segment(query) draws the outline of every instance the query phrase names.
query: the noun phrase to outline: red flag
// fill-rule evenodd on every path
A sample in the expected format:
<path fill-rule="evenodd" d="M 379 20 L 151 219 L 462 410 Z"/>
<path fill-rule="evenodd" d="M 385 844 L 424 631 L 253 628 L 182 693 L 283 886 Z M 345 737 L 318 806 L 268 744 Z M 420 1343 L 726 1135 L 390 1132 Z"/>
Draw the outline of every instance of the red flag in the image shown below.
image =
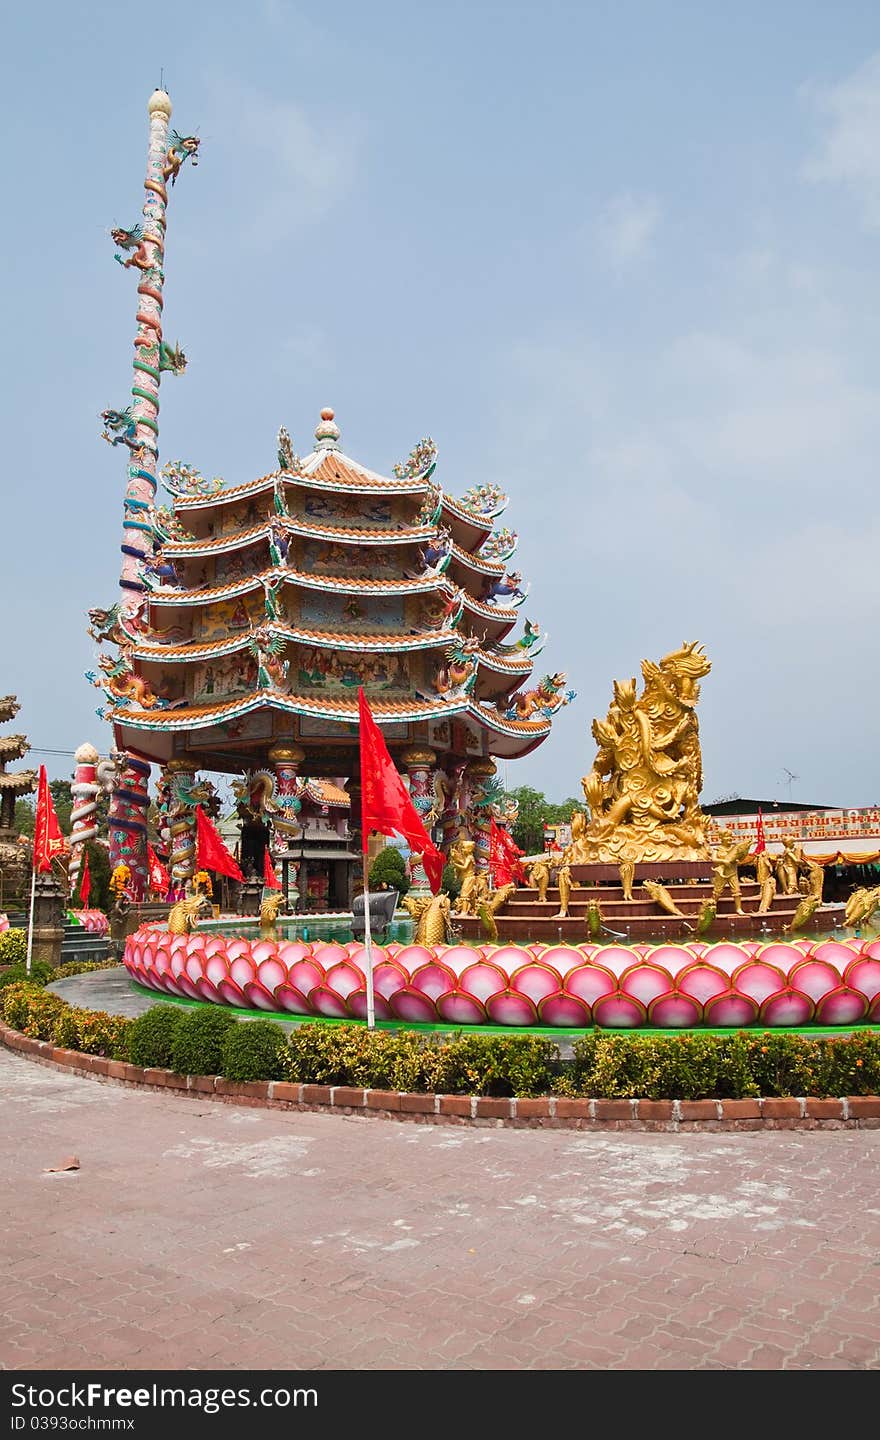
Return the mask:
<path fill-rule="evenodd" d="M 759 806 L 757 817 L 755 854 L 759 854 L 766 850 L 766 844 L 763 819 L 762 811 Z"/>
<path fill-rule="evenodd" d="M 221 838 L 213 823 L 205 813 L 201 805 L 197 805 L 195 809 L 197 834 L 196 839 L 196 852 L 197 866 L 242 881 L 244 877 L 239 866 Z"/>
<path fill-rule="evenodd" d="M 166 895 L 170 887 L 170 877 L 167 869 L 159 859 L 152 847 L 148 843 L 147 850 L 149 887 L 154 893 Z"/>
<path fill-rule="evenodd" d="M 264 852 L 264 882 L 266 886 L 271 889 L 280 889 L 282 888 L 274 870 L 268 845 L 267 845 Z"/>
<path fill-rule="evenodd" d="M 80 889 L 81 905 L 83 909 L 87 909 L 89 901 L 91 881 L 90 874 L 88 852 L 87 847 L 84 851 L 80 881 Z"/>
<path fill-rule="evenodd" d="M 48 784 L 45 766 L 40 764 L 36 810 L 33 855 L 33 868 L 39 872 L 50 871 L 52 857 L 63 854 L 65 848 L 65 840 L 60 828 Z"/>
<path fill-rule="evenodd" d="M 525 874 L 521 859 L 524 853 L 516 844 L 508 832 L 498 825 L 493 815 L 490 822 L 489 868 L 494 889 L 515 881 L 524 882 Z"/>
<path fill-rule="evenodd" d="M 367 855 L 369 834 L 375 830 L 384 835 L 399 834 L 407 843 L 412 851 L 422 856 L 422 863 L 434 894 L 439 893 L 445 859 L 432 842 L 394 765 L 380 730 L 373 717 L 362 687 L 359 691 L 360 749 L 360 766 L 362 797 L 362 834 L 363 852 Z"/>

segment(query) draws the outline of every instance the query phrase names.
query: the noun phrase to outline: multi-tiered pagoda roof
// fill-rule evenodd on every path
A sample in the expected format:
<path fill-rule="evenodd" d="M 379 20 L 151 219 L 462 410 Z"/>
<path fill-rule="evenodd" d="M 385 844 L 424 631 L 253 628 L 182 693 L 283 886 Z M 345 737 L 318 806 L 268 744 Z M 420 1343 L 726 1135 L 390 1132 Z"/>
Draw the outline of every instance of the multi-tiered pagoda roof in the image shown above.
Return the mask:
<path fill-rule="evenodd" d="M 122 636 L 128 670 L 107 691 L 118 743 L 149 759 L 164 761 L 184 749 L 206 768 L 234 770 L 273 740 L 309 741 L 309 750 L 356 736 L 358 686 L 363 685 L 373 712 L 390 739 L 422 740 L 438 749 L 473 755 L 522 756 L 548 735 L 554 700 L 518 719 L 515 695 L 528 679 L 544 638 L 528 621 L 519 641 L 509 640 L 527 592 L 518 574 L 507 569 L 517 537 L 496 524 L 508 500 L 495 486 L 475 487 L 455 500 L 435 481 L 436 449 L 424 440 L 391 476 L 379 475 L 343 453 L 332 410 L 324 410 L 311 455 L 298 459 L 284 430 L 279 435 L 279 468 L 248 483 L 227 488 L 180 464 L 164 467 L 174 511 L 153 511 L 154 553 L 143 574 L 149 589 L 138 621 Z"/>
<path fill-rule="evenodd" d="M 36 788 L 37 772 L 32 769 L 7 772 L 6 765 L 23 757 L 30 748 L 27 738 L 22 734 L 0 735 L 0 827 L 7 829 L 12 827 L 15 803 L 17 799 L 30 793 Z M 0 696 L 0 725 L 14 719 L 20 708 L 20 703 L 14 695 Z"/>

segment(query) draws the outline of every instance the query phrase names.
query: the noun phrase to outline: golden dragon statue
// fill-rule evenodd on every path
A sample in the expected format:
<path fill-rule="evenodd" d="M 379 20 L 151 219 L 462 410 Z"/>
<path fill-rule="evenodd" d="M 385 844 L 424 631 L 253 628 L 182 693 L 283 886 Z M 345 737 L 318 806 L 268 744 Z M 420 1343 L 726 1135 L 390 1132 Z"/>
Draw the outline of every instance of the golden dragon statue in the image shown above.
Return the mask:
<path fill-rule="evenodd" d="M 204 893 L 197 893 L 178 902 L 171 907 L 168 918 L 168 932 L 173 935 L 188 935 L 196 929 L 199 916 L 204 913 L 211 913 L 211 902 Z"/>
<path fill-rule="evenodd" d="M 287 898 L 282 890 L 273 890 L 262 899 L 260 907 L 260 931 L 262 939 L 274 940 L 278 937 L 277 926 L 278 914 L 290 914 L 290 908 Z"/>
<path fill-rule="evenodd" d="M 436 896 L 406 895 L 401 898 L 400 904 L 417 923 L 413 943 L 428 946 L 450 942 L 452 938 L 451 903 L 448 895 L 441 893 Z"/>

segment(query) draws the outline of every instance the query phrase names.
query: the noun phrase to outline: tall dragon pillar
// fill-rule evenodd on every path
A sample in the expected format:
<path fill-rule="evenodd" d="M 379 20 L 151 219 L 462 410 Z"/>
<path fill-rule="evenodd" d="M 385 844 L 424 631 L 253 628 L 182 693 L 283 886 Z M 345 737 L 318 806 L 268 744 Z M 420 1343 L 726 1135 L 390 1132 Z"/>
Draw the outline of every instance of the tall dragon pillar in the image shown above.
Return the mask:
<path fill-rule="evenodd" d="M 417 747 L 403 752 L 401 759 L 407 770 L 409 781 L 410 797 L 421 820 L 429 833 L 437 817 L 435 811 L 435 797 L 432 780 L 437 757 L 433 749 Z M 410 860 L 413 892 L 430 892 L 430 883 L 421 861 Z"/>
<path fill-rule="evenodd" d="M 474 855 L 477 871 L 489 871 L 490 834 L 492 814 L 490 802 L 491 791 L 490 786 L 496 771 L 495 763 L 489 758 L 469 762 L 467 766 L 467 775 L 472 799 L 468 818 L 471 836 L 475 843 Z"/>
<path fill-rule="evenodd" d="M 185 757 L 178 757 L 168 761 L 162 774 L 160 784 L 168 797 L 167 820 L 170 837 L 170 851 L 169 866 L 173 888 L 188 887 L 196 870 L 196 827 L 194 790 L 196 771 L 195 762 Z"/>
<path fill-rule="evenodd" d="M 69 879 L 70 904 L 74 904 L 77 890 L 85 845 L 97 837 L 97 796 L 99 789 L 97 778 L 98 751 L 90 744 L 86 743 L 77 748 L 74 756 L 76 763 L 71 789 L 72 798 Z"/>
<path fill-rule="evenodd" d="M 111 869 L 120 864 L 126 864 L 132 873 L 130 885 L 134 900 L 141 901 L 146 897 L 148 884 L 147 841 L 148 784 L 150 775 L 150 765 L 123 751 L 116 751 L 114 756 L 118 769 L 118 777 L 111 797 L 108 827 L 109 832 Z"/>

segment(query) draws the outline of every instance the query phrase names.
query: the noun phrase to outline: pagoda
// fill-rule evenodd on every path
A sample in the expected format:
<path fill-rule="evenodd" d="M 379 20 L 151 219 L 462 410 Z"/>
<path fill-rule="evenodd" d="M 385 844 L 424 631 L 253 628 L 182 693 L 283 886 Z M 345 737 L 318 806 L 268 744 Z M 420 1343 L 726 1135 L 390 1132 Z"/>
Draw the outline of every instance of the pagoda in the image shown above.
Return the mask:
<path fill-rule="evenodd" d="M 10 897 L 17 897 L 25 890 L 25 882 L 30 869 L 30 844 L 22 845 L 15 831 L 15 806 L 18 799 L 33 792 L 37 783 L 37 771 L 31 770 L 7 771 L 7 764 L 23 757 L 30 747 L 26 736 L 19 734 L 0 735 L 0 869 L 2 873 L 3 891 L 0 903 L 6 903 Z M 13 720 L 20 708 L 20 703 L 14 695 L 0 696 L 0 725 Z"/>
<path fill-rule="evenodd" d="M 387 477 L 344 454 L 333 409 L 322 409 L 312 452 L 300 459 L 285 428 L 278 433 L 276 466 L 270 473 L 236 486 L 205 478 L 188 463 L 172 462 L 157 472 L 160 370 L 183 367 L 181 350 L 168 351 L 161 338 L 167 180 L 193 152 L 194 137 L 167 136 L 171 105 L 163 91 L 150 100 L 151 133 L 143 230 L 132 231 L 146 256 L 139 274 L 133 403 L 125 412 L 105 411 L 105 438 L 128 447 L 120 602 L 110 610 L 91 612 L 93 637 L 118 645 L 118 655 L 101 654 L 90 680 L 104 691 L 118 749 L 130 758 L 118 836 L 130 864 L 143 829 L 144 772 L 151 762 L 164 767 L 160 783 L 174 798 L 172 867 L 179 882 L 193 872 L 192 824 L 202 771 L 236 775 L 279 833 L 295 836 L 306 777 L 345 784 L 355 826 L 359 816 L 357 690 L 362 686 L 395 760 L 409 776 L 411 795 L 428 826 L 447 845 L 464 831 L 475 840 L 478 865 L 487 866 L 491 811 L 501 795 L 494 759 L 526 756 L 549 735 L 552 714 L 574 697 L 560 672 L 525 688 L 546 636 L 530 621 L 512 638 L 528 589 L 510 565 L 518 536 L 498 523 L 508 500 L 496 484 L 473 485 L 455 499 L 436 480 L 437 447 L 426 438 Z M 171 497 L 171 507 L 155 504 L 159 476 Z"/>

